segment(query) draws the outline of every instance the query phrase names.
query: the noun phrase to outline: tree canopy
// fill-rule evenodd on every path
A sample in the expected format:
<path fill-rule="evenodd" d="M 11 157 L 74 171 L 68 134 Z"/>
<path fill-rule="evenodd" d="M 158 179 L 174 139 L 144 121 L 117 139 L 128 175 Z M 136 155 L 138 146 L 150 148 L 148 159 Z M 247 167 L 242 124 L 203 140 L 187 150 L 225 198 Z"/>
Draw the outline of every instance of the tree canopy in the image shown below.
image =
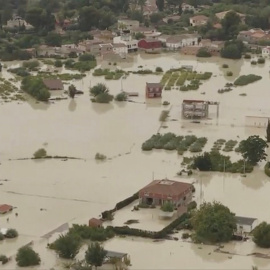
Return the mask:
<path fill-rule="evenodd" d="M 213 243 L 224 242 L 231 240 L 233 233 L 236 228 L 236 222 L 235 215 L 231 212 L 229 208 L 225 206 L 218 202 L 211 203 L 203 203 L 200 207 L 195 213 L 194 217 L 192 218 L 192 222 L 195 232 L 195 239 L 200 242 L 209 242 Z"/>
<path fill-rule="evenodd" d="M 253 234 L 253 240 L 259 247 L 266 248 L 270 248 L 270 224 L 265 223 L 267 222 L 262 222 L 254 229 Z"/>
<path fill-rule="evenodd" d="M 245 159 L 249 162 L 254 165 L 258 163 L 259 161 L 266 160 L 267 153 L 266 155 L 265 149 L 269 147 L 268 146 L 265 140 L 256 135 L 252 135 L 254 136 L 250 136 L 245 140 L 241 141 L 240 145 L 239 146 L 239 150 L 243 157 Z"/>
<path fill-rule="evenodd" d="M 91 243 L 91 244 L 88 248 L 85 254 L 85 258 L 86 262 L 93 266 L 97 267 L 102 266 L 104 259 L 106 255 L 106 251 L 104 249 L 99 243 L 95 242 L 96 243 Z"/>
<path fill-rule="evenodd" d="M 16 255 L 16 261 L 18 266 L 22 267 L 39 265 L 41 260 L 39 254 L 35 252 L 32 248 L 28 246 L 24 246 L 19 249 Z"/>

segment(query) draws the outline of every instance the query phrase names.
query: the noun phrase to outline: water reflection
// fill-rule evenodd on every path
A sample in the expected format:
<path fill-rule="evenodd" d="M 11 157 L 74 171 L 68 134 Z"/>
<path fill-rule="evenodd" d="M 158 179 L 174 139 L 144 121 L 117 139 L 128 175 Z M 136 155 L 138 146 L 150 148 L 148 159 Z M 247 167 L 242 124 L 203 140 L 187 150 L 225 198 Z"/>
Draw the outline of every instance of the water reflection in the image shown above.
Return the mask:
<path fill-rule="evenodd" d="M 111 104 L 104 104 L 92 103 L 92 107 L 95 112 L 99 114 L 102 114 L 107 112 L 113 109 L 115 107 Z"/>
<path fill-rule="evenodd" d="M 28 94 L 27 97 L 27 102 L 31 107 L 32 109 L 37 110 L 46 110 L 50 107 L 50 103 L 48 102 L 40 102 L 35 100 L 31 97 Z"/>
<path fill-rule="evenodd" d="M 71 100 L 68 107 L 69 111 L 73 112 L 74 111 L 76 110 L 77 104 L 74 99 L 71 99 Z"/>

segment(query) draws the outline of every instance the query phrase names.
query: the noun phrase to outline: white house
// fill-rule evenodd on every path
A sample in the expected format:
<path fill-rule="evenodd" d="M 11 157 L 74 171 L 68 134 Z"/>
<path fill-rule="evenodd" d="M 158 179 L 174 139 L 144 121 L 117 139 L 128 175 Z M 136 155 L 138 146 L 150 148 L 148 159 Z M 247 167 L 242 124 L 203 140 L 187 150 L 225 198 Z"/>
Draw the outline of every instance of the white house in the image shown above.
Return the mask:
<path fill-rule="evenodd" d="M 190 25 L 193 26 L 201 26 L 206 24 L 208 20 L 208 17 L 203 15 L 196 15 L 198 16 L 194 16 L 190 18 Z"/>
<path fill-rule="evenodd" d="M 114 43 L 113 46 L 113 51 L 114 53 L 119 55 L 123 58 L 125 58 L 128 52 L 128 49 L 126 45 L 122 43 Z"/>
<path fill-rule="evenodd" d="M 139 27 L 139 21 L 135 20 L 121 19 L 119 19 L 118 22 L 118 29 L 120 30 L 127 29 L 125 30 L 130 30 L 136 27 Z"/>
<path fill-rule="evenodd" d="M 183 13 L 185 11 L 191 11 L 195 12 L 196 10 L 197 9 L 193 6 L 186 3 L 184 3 L 181 5 Z"/>
<path fill-rule="evenodd" d="M 137 51 L 138 49 L 138 40 L 134 40 L 131 35 L 124 35 L 120 36 L 114 37 L 113 42 L 113 44 L 120 44 L 118 43 L 126 45 L 128 52 Z"/>
<path fill-rule="evenodd" d="M 195 34 L 182 34 L 184 35 L 172 36 L 168 37 L 165 43 L 167 48 L 171 50 L 175 50 L 186 46 L 197 46 L 199 43 L 200 39 L 199 35 Z"/>
<path fill-rule="evenodd" d="M 20 17 L 19 16 L 15 16 L 13 19 L 7 21 L 7 25 L 4 26 L 7 28 L 18 28 L 24 26 L 26 30 L 31 29 L 34 27 L 32 25 L 28 23 Z"/>
<path fill-rule="evenodd" d="M 252 218 L 246 217 L 236 216 L 235 219 L 236 217 L 237 232 L 238 234 L 242 234 L 249 233 L 258 225 L 258 220 L 256 218 Z"/>
<path fill-rule="evenodd" d="M 264 47 L 262 50 L 262 56 L 265 57 L 269 57 L 270 55 L 270 46 L 266 46 L 268 47 Z"/>

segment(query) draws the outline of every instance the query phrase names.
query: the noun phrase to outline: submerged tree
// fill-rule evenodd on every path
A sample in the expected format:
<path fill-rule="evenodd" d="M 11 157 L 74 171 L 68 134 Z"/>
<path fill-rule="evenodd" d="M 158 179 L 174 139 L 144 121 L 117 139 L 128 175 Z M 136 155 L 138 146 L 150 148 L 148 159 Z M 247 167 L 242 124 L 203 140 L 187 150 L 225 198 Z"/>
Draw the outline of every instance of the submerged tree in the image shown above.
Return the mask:
<path fill-rule="evenodd" d="M 16 258 L 17 265 L 22 267 L 39 265 L 41 260 L 39 254 L 35 252 L 32 248 L 28 246 L 24 246 L 19 249 L 17 253 Z"/>
<path fill-rule="evenodd" d="M 267 153 L 266 155 L 265 149 L 269 147 L 268 146 L 265 140 L 256 135 L 252 135 L 254 136 L 249 136 L 247 139 L 240 142 L 239 149 L 244 159 L 245 159 L 253 165 L 257 164 L 259 161 L 266 160 Z"/>
<path fill-rule="evenodd" d="M 92 243 L 88 248 L 85 254 L 85 258 L 86 262 L 93 266 L 97 267 L 102 266 L 103 262 L 107 252 L 104 249 L 100 244 L 96 242 L 97 243 Z"/>
<path fill-rule="evenodd" d="M 71 98 L 74 98 L 77 91 L 76 87 L 72 84 L 73 85 L 70 85 L 68 89 L 68 93 Z"/>
<path fill-rule="evenodd" d="M 270 224 L 265 223 L 267 222 L 262 222 L 254 229 L 253 234 L 253 240 L 257 246 L 264 248 L 270 248 Z"/>

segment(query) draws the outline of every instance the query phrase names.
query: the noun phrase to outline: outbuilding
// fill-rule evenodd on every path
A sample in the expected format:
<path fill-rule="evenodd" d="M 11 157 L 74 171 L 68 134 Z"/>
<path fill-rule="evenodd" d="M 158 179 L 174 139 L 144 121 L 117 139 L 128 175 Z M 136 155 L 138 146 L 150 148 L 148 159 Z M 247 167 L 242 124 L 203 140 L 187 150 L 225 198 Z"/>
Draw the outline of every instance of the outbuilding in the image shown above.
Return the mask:
<path fill-rule="evenodd" d="M 54 79 L 46 78 L 48 79 L 43 79 L 43 82 L 46 87 L 50 90 L 63 90 L 64 86 L 63 88 L 63 84 L 61 80 L 59 79 Z"/>
<path fill-rule="evenodd" d="M 238 234 L 242 234 L 249 233 L 258 225 L 258 220 L 255 218 L 246 217 L 236 216 L 235 219 L 236 217 L 237 232 Z"/>
<path fill-rule="evenodd" d="M 162 47 L 162 42 L 160 40 L 152 38 L 147 38 L 149 39 L 141 39 L 138 43 L 138 48 L 145 51 L 145 52 L 152 53 L 156 52 L 160 52 Z"/>
<path fill-rule="evenodd" d="M 1 205 L 0 206 L 0 214 L 5 214 L 13 210 L 13 206 L 7 204 L 3 204 Z"/>
<path fill-rule="evenodd" d="M 102 227 L 103 221 L 99 219 L 93 218 L 92 217 L 89 221 L 89 227 L 98 228 Z"/>
<path fill-rule="evenodd" d="M 162 92 L 163 86 L 159 83 L 146 83 L 146 97 L 149 98 L 161 98 L 162 94 Z"/>

